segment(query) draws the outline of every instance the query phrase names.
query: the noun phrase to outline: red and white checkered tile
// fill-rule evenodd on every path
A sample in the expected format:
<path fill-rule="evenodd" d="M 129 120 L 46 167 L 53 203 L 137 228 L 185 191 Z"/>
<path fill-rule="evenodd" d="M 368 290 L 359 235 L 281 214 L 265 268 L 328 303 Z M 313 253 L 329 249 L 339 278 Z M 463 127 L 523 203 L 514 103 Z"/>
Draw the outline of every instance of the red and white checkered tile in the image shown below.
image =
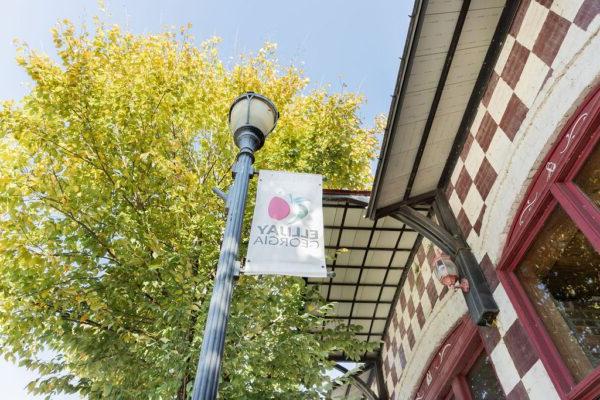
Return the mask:
<path fill-rule="evenodd" d="M 515 166 L 507 164 L 527 113 L 545 84 L 552 78 L 553 72 L 562 70 L 586 41 L 598 35 L 600 2 L 584 0 L 570 1 L 529 1 L 523 2 L 504 45 L 470 131 L 470 135 L 466 142 L 451 179 L 451 184 L 447 192 L 450 204 L 469 243 L 474 244 L 481 232 L 486 209 L 493 205 L 485 203 L 494 188 L 498 175 Z M 500 310 L 496 327 L 481 328 L 487 338 L 486 348 L 492 359 L 501 384 L 510 399 L 549 399 L 558 398 L 544 368 L 533 349 L 502 286 L 498 285 L 494 268 L 486 253 L 486 249 L 473 246 L 492 289 Z M 546 384 L 533 384 L 537 380 Z"/>
<path fill-rule="evenodd" d="M 451 177 L 451 183 L 447 192 L 450 203 L 467 238 L 473 239 L 480 234 L 486 207 L 486 201 L 500 172 L 505 170 L 514 143 L 529 109 L 544 86 L 552 76 L 553 72 L 562 70 L 585 43 L 598 34 L 600 2 L 592 0 L 541 1 L 525 0 L 519 10 L 506 40 L 483 98 L 479 106 L 460 158 Z"/>
<path fill-rule="evenodd" d="M 396 398 L 395 391 L 396 387 L 407 361 L 415 347 L 421 331 L 427 319 L 439 301 L 444 298 L 448 291 L 433 275 L 432 262 L 435 256 L 434 247 L 429 241 L 424 239 L 416 254 L 397 302 L 392 312 L 390 326 L 384 338 L 384 343 L 382 355 L 384 376 L 389 393 L 392 399 Z"/>

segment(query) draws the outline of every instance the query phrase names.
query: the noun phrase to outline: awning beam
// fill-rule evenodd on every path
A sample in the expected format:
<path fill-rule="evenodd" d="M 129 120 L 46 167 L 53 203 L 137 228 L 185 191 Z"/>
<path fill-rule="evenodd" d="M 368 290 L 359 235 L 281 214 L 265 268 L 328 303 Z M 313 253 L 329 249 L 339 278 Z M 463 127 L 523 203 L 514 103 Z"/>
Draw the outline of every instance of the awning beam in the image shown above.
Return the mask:
<path fill-rule="evenodd" d="M 466 278 L 469 282 L 470 289 L 464 295 L 471 317 L 476 324 L 484 326 L 490 325 L 498 313 L 498 307 L 493 297 L 484 275 L 463 234 L 443 192 L 439 189 L 435 195 L 433 203 L 434 213 L 440 223 L 438 224 L 404 204 L 394 211 L 390 215 L 409 226 L 429 240 L 447 254 L 456 264 L 462 277 Z"/>
<path fill-rule="evenodd" d="M 435 199 L 436 189 L 428 192 L 408 198 L 403 200 L 380 208 L 374 211 L 374 215 L 373 219 L 378 219 L 388 215 L 395 211 L 402 206 L 409 206 L 414 209 L 416 205 L 423 204 L 429 204 Z"/>
<path fill-rule="evenodd" d="M 400 207 L 389 216 L 400 221 L 411 227 L 416 231 L 426 237 L 447 254 L 453 256 L 462 247 L 460 241 L 444 228 L 434 223 L 432 220 L 417 212 L 409 206 L 404 205 Z"/>

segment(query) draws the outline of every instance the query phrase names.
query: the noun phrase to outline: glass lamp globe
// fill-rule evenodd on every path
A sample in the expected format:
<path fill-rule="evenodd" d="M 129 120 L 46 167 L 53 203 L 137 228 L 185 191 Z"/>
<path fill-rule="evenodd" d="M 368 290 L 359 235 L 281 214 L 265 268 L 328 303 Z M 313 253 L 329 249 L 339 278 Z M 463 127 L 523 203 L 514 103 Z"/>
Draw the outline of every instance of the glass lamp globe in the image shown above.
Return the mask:
<path fill-rule="evenodd" d="M 277 109 L 271 101 L 262 95 L 252 92 L 247 92 L 235 99 L 230 109 L 229 116 L 229 124 L 231 132 L 234 134 L 242 128 L 247 128 L 253 130 L 257 130 L 262 134 L 261 143 L 275 127 L 279 116 Z"/>
<path fill-rule="evenodd" d="M 454 285 L 458 279 L 458 269 L 453 261 L 446 257 L 437 257 L 434 262 L 435 269 L 434 269 L 437 279 L 443 284 L 449 287 L 454 286 Z"/>

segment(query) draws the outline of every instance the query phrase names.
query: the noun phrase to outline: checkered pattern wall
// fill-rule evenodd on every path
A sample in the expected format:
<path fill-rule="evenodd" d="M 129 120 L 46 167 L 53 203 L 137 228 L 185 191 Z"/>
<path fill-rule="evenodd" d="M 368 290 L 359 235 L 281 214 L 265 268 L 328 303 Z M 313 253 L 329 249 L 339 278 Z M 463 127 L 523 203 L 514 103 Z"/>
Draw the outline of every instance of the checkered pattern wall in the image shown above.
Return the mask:
<path fill-rule="evenodd" d="M 599 20 L 600 4 L 597 0 L 587 0 L 541 1 L 525 0 L 518 12 L 505 43 L 473 123 L 452 177 L 447 193 L 452 207 L 467 238 L 472 239 L 479 235 L 487 206 L 486 201 L 500 172 L 511 166 L 506 163 L 525 117 L 544 85 L 555 72 L 562 70 L 590 37 L 597 37 Z"/>
<path fill-rule="evenodd" d="M 410 270 L 407 274 L 406 280 L 399 295 L 397 303 L 390 317 L 390 323 L 387 333 L 384 337 L 384 344 L 382 354 L 384 377 L 391 399 L 397 399 L 396 391 L 400 377 L 409 357 L 414 349 L 420 333 L 424 326 L 427 319 L 438 302 L 444 298 L 448 292 L 448 288 L 442 285 L 434 276 L 432 267 L 435 256 L 434 246 L 428 240 L 423 240 L 417 252 Z"/>
<path fill-rule="evenodd" d="M 545 86 L 566 69 L 579 51 L 591 41 L 599 41 L 600 11 L 600 0 L 523 0 L 508 35 L 456 166 L 446 193 L 464 234 L 480 262 L 500 309 L 496 327 L 481 328 L 484 345 L 493 362 L 500 382 L 509 399 L 559 399 L 544 367 L 538 358 L 502 286 L 497 281 L 494 263 L 487 253 L 486 243 L 478 239 L 488 224 L 494 224 L 484 216 L 495 205 L 489 202 L 500 175 L 509 173 L 516 166 L 508 161 L 515 151 L 515 143 L 524 132 L 523 125 L 528 113 Z M 396 304 L 384 340 L 383 352 L 384 376 L 392 399 L 398 398 L 394 389 L 401 378 L 408 356 L 419 340 L 419 333 L 431 312 L 446 292 L 432 276 L 431 263 L 434 252 L 431 244 L 424 240 L 419 249 Z"/>

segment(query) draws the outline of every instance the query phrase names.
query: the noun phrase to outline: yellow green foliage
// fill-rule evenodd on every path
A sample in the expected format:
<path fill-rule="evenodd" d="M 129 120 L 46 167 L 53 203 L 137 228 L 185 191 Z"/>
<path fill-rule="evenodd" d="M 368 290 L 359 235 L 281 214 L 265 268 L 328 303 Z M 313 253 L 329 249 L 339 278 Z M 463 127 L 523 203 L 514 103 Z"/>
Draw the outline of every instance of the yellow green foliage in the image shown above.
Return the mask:
<path fill-rule="evenodd" d="M 272 99 L 281 113 L 279 124 L 257 155 L 256 167 L 324 174 L 328 187 L 363 189 L 369 184 L 375 130 L 362 128 L 356 113 L 362 99 L 354 94 L 330 94 L 323 90 L 306 90 L 308 80 L 294 67 L 281 68 L 274 59 L 274 45 L 269 45 L 228 69 L 219 58 L 216 39 L 196 47 L 186 32 L 136 36 L 98 22 L 93 33 L 80 33 L 66 20 L 53 33 L 60 62 L 22 46 L 18 61 L 35 83 L 30 93 L 17 103 L 6 102 L 0 111 L 0 352 L 41 373 L 42 378 L 28 386 L 33 393 L 77 392 L 91 399 L 187 399 L 195 371 L 224 222 L 223 203 L 210 191 L 215 185 L 225 189 L 231 182 L 231 168 L 236 152 L 227 124 L 228 107 L 236 96 L 251 89 Z M 319 337 L 309 332 L 322 326 L 329 307 L 299 279 L 242 277 L 236 286 L 226 346 L 221 391 L 223 399 L 273 399 L 316 398 L 327 389 L 328 352 L 342 348 L 355 357 L 371 346 L 356 341 L 343 327 L 331 328 Z M 41 350 L 56 355 L 50 360 L 38 357 Z"/>

